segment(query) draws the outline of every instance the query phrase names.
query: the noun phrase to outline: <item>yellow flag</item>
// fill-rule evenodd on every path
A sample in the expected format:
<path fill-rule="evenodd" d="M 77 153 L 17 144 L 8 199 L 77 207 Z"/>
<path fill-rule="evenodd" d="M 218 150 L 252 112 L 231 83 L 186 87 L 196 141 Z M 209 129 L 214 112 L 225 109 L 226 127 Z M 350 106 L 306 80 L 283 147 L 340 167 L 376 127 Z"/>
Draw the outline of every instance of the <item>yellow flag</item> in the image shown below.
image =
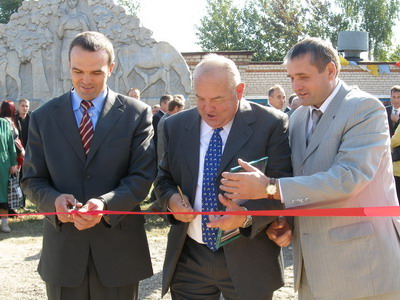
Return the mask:
<path fill-rule="evenodd" d="M 378 65 L 367 65 L 367 67 L 371 74 L 373 74 L 375 76 L 379 76 L 379 70 Z"/>
<path fill-rule="evenodd" d="M 340 63 L 342 66 L 346 66 L 350 64 L 349 61 L 348 61 L 344 58 L 343 57 L 339 57 L 340 61 Z"/>

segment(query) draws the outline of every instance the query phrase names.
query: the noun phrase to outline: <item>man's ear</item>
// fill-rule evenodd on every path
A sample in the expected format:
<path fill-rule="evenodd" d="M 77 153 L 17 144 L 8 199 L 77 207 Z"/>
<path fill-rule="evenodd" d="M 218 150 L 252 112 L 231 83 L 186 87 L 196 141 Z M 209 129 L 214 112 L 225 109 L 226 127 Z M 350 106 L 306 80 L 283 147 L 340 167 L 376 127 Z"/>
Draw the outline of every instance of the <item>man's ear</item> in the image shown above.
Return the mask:
<path fill-rule="evenodd" d="M 238 100 L 240 100 L 243 96 L 243 95 L 245 88 L 245 83 L 242 82 L 240 83 L 236 86 L 236 92 Z"/>

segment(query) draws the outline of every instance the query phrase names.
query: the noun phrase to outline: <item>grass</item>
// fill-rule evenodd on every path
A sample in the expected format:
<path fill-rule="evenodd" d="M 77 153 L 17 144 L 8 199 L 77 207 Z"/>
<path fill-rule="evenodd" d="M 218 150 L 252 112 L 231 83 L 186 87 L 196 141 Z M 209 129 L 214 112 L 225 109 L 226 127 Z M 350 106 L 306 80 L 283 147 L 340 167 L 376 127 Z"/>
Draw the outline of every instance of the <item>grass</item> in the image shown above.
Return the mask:
<path fill-rule="evenodd" d="M 12 230 L 11 234 L 13 238 L 25 237 L 28 236 L 33 237 L 37 237 L 42 235 L 42 229 L 44 216 L 21 216 L 19 217 L 9 219 L 9 224 Z M 37 212 L 36 206 L 31 202 L 27 199 L 25 207 L 18 210 L 17 212 L 21 214 L 26 213 L 33 213 Z M 0 236 L 0 240 L 7 237 L 11 236 L 3 234 Z"/>

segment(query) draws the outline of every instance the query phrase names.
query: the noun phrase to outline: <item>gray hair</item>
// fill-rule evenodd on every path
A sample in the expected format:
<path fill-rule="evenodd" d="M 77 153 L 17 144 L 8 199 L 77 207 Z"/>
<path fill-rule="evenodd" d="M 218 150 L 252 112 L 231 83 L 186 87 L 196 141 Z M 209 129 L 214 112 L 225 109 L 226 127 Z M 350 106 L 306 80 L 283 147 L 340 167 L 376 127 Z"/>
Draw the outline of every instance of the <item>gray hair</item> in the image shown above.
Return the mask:
<path fill-rule="evenodd" d="M 212 53 L 213 54 L 207 54 L 199 64 L 195 68 L 193 74 L 193 82 L 195 83 L 200 76 L 206 73 L 212 73 L 218 70 L 224 70 L 228 78 L 230 87 L 234 88 L 241 82 L 241 78 L 240 73 L 235 63 L 230 59 L 223 56 Z"/>

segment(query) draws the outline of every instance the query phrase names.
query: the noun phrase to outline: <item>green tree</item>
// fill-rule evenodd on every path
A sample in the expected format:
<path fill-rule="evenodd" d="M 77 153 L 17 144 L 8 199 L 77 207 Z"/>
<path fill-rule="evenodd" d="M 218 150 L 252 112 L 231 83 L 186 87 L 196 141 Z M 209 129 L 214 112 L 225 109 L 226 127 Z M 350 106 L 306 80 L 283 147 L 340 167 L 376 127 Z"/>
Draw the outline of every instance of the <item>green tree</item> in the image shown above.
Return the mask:
<path fill-rule="evenodd" d="M 128 14 L 131 15 L 138 15 L 139 11 L 140 13 L 141 4 L 140 0 L 117 0 L 117 3 L 125 8 Z"/>
<path fill-rule="evenodd" d="M 267 48 L 266 60 L 282 61 L 287 52 L 303 35 L 304 27 L 303 28 L 302 10 L 300 1 L 292 0 L 259 0 L 258 5 L 259 3 L 261 17 L 260 20 L 263 34 L 262 38 Z"/>
<path fill-rule="evenodd" d="M 350 23 L 350 28 L 353 30 L 360 30 L 369 32 L 369 38 L 370 58 L 374 58 L 376 60 L 381 60 L 385 59 L 392 44 L 393 30 L 395 24 L 399 19 L 399 10 L 400 0 L 337 0 L 339 6 L 343 8 Z"/>
<path fill-rule="evenodd" d="M 249 50 L 247 49 L 243 49 L 243 42 L 241 34 L 242 16 L 241 11 L 236 7 L 234 7 L 231 0 L 207 0 L 207 7 L 206 5 L 207 15 L 200 20 L 201 25 L 197 27 L 196 35 L 199 40 L 199 44 L 203 50 L 208 51 L 231 50 Z"/>
<path fill-rule="evenodd" d="M 334 47 L 337 47 L 338 37 L 339 32 L 342 31 L 348 30 L 350 26 L 350 22 L 342 10 L 334 7 L 332 1 L 326 0 L 306 0 L 306 5 L 303 9 L 303 14 L 306 20 L 305 23 L 305 32 L 308 36 L 315 37 L 319 37 L 323 39 L 330 40 Z"/>
<path fill-rule="evenodd" d="M 12 14 L 15 12 L 17 12 L 18 8 L 22 5 L 23 0 L 1 0 L 0 3 L 0 23 L 8 23 Z"/>

